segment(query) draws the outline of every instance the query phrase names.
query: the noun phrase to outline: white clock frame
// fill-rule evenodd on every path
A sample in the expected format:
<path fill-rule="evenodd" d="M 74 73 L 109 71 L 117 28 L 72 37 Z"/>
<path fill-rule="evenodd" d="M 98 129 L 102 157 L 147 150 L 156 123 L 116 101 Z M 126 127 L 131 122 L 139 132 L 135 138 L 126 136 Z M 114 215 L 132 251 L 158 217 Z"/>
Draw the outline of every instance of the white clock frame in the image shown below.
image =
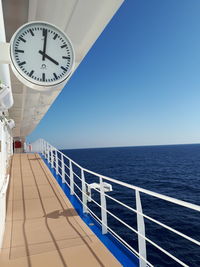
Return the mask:
<path fill-rule="evenodd" d="M 60 88 L 64 85 L 71 75 L 74 68 L 75 62 L 75 54 L 73 46 L 71 41 L 67 35 L 58 27 L 50 23 L 43 21 L 32 21 L 21 26 L 14 34 L 11 39 L 10 44 L 10 52 L 9 50 L 10 55 L 10 59 L 11 67 L 14 73 L 19 80 L 26 86 L 36 90 L 43 91 Z M 14 52 L 13 54 L 14 48 L 15 40 L 19 32 L 24 28 L 31 25 L 35 25 L 36 24 L 46 25 L 55 29 L 56 31 L 61 33 L 66 39 L 69 46 L 71 50 L 71 54 L 72 58 L 71 59 L 72 61 L 70 67 L 62 78 L 58 80 L 52 82 L 48 82 L 44 81 L 43 82 L 34 80 L 30 78 L 29 77 L 29 76 L 24 73 L 17 64 L 15 59 Z"/>

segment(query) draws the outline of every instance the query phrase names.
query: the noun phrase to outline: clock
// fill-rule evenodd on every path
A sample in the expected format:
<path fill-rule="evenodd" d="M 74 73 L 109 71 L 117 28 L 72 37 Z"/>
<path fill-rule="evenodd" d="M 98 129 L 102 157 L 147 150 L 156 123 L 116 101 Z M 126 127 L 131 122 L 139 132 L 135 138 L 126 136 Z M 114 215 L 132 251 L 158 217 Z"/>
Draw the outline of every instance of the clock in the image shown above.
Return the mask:
<path fill-rule="evenodd" d="M 12 37 L 10 44 L 10 50 L 11 66 L 13 71 L 19 80 L 28 87 L 38 90 L 47 90 L 51 88 L 57 88 L 63 85 L 69 77 L 73 70 L 75 59 L 74 50 L 71 42 L 64 32 L 54 25 L 41 21 L 35 21 L 26 24 L 19 28 Z"/>

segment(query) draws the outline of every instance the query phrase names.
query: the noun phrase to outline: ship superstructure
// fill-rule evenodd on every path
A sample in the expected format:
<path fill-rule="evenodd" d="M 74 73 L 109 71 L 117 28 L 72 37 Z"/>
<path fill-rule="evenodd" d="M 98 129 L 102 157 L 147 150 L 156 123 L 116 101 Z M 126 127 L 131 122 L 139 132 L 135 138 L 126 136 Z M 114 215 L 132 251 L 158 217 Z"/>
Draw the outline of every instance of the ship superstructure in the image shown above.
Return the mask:
<path fill-rule="evenodd" d="M 43 139 L 38 140 L 32 144 L 26 144 L 25 139 L 35 128 L 63 88 L 58 88 L 45 91 L 32 89 L 21 83 L 9 68 L 10 60 L 8 52 L 10 39 L 16 30 L 25 23 L 32 21 L 45 21 L 55 25 L 69 36 L 73 44 L 75 52 L 75 71 L 89 50 L 120 6 L 124 0 L 61 0 L 57 1 L 49 0 L 20 0 L 15 3 L 11 0 L 1 0 L 0 5 L 0 140 L 0 244 L 1 249 L 0 258 L 0 265 L 5 266 L 63 266 L 153 266 L 148 259 L 147 242 L 150 244 L 182 266 L 189 266 L 181 260 L 145 236 L 145 220 L 155 223 L 177 235 L 199 246 L 200 242 L 143 213 L 141 198 L 142 193 L 170 203 L 199 212 L 200 207 L 196 205 L 143 189 L 91 171 L 79 165 Z M 107 220 L 108 214 L 112 216 L 137 236 L 138 249 L 132 247 L 117 233 L 113 231 Z M 135 214 L 137 223 L 136 229 L 126 223 L 111 212 L 107 207 L 108 198 L 127 210 L 131 214 Z M 116 185 L 122 187 L 122 190 L 131 190 L 135 203 L 135 209 L 108 194 L 114 190 Z M 99 218 L 90 208 L 90 202 L 95 203 L 101 211 Z M 91 195 L 94 191 L 99 194 L 99 202 Z M 87 176 L 93 176 L 94 180 L 92 183 L 87 180 Z"/>

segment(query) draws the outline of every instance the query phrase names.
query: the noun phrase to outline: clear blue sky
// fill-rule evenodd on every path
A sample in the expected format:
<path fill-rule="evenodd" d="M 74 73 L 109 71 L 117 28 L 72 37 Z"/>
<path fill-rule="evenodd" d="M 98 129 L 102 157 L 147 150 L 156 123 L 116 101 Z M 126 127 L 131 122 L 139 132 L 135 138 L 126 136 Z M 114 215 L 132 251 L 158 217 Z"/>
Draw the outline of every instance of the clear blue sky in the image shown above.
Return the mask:
<path fill-rule="evenodd" d="M 80 65 L 75 73 L 33 133 L 29 136 L 28 140 L 33 141 L 40 136 L 59 148 L 105 147 L 110 146 L 124 146 L 191 143 L 199 143 L 200 137 L 200 0 L 126 0 Z"/>

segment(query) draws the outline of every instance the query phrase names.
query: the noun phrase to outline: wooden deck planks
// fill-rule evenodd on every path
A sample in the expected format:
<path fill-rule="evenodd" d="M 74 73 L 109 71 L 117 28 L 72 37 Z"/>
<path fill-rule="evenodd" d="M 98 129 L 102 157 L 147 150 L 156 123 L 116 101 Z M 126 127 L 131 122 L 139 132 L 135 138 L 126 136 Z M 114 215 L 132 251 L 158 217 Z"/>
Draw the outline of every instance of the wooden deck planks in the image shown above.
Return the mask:
<path fill-rule="evenodd" d="M 8 197 L 7 206 L 6 229 L 4 239 L 3 247 L 0 254 L 0 267 L 13 266 L 18 267 L 38 267 L 42 266 L 55 267 L 63 267 L 72 266 L 76 267 L 83 266 L 109 266 L 113 267 L 121 265 L 84 223 L 77 214 L 39 155 L 35 154 L 15 154 L 12 159 L 11 174 Z"/>

